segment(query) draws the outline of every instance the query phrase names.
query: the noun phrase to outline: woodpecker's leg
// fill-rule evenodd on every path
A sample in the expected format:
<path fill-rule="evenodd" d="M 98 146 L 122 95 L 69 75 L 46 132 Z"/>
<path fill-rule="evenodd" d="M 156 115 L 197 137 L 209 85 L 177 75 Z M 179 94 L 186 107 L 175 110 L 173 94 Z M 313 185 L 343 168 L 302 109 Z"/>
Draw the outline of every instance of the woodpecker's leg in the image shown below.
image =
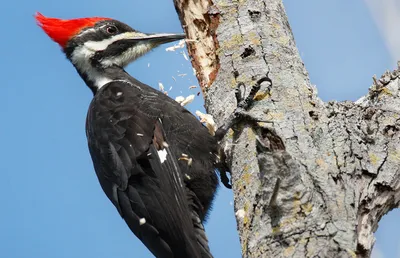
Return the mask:
<path fill-rule="evenodd" d="M 233 113 L 229 116 L 228 120 L 220 127 L 216 130 L 215 137 L 220 141 L 231 127 L 239 122 L 247 119 L 251 121 L 255 120 L 248 114 L 246 112 L 250 107 L 254 101 L 254 97 L 259 90 L 262 82 L 269 82 L 272 86 L 272 82 L 268 75 L 258 80 L 255 85 L 253 85 L 248 96 L 245 98 L 243 98 L 240 88 L 241 86 L 245 86 L 243 82 L 240 82 L 237 87 L 235 92 L 235 96 L 238 103 L 236 108 Z M 265 122 L 263 121 L 255 121 L 258 122 Z"/>
<path fill-rule="evenodd" d="M 245 90 L 242 93 L 241 89 L 242 85 L 245 89 L 245 86 L 243 82 L 239 83 L 235 91 L 235 95 L 237 102 L 237 106 L 233 113 L 229 117 L 227 121 L 216 131 L 215 136 L 220 141 L 225 136 L 227 132 L 231 127 L 239 122 L 247 119 L 248 120 L 254 122 L 266 122 L 264 121 L 254 121 L 254 118 L 247 114 L 246 112 L 254 101 L 254 98 L 260 88 L 262 83 L 268 81 L 272 86 L 272 82 L 268 75 L 258 80 L 255 85 L 253 85 L 248 96 L 245 98 L 243 97 Z M 223 161 L 220 165 L 219 169 L 221 181 L 227 189 L 231 189 L 232 187 L 227 176 L 228 168 L 224 161 L 225 159 L 221 157 Z"/>

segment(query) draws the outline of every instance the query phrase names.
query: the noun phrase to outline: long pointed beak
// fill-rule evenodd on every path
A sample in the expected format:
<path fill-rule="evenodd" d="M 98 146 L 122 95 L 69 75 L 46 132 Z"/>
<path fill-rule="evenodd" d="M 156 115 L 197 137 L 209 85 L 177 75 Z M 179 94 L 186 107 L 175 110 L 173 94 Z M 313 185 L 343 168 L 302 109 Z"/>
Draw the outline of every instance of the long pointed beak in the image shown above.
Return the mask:
<path fill-rule="evenodd" d="M 185 38 L 185 34 L 150 34 L 141 38 L 141 40 L 146 41 L 148 41 L 157 45 L 163 44 L 171 42 L 178 40 L 184 39 Z"/>
<path fill-rule="evenodd" d="M 141 43 L 148 45 L 152 48 L 162 44 L 171 42 L 185 38 L 185 34 L 165 34 L 167 33 L 159 34 L 147 34 L 139 32 L 127 32 L 115 36 L 110 39 L 98 42 L 96 41 L 85 42 L 85 46 L 94 51 L 102 51 L 112 45 L 117 44 L 124 44 L 123 48 L 127 48 L 132 47 L 136 44 Z"/>
<path fill-rule="evenodd" d="M 122 34 L 121 34 L 114 37 L 114 41 L 120 41 L 118 40 L 134 43 L 149 43 L 150 45 L 157 46 L 162 44 L 171 42 L 185 38 L 185 34 L 169 34 L 165 33 L 159 34 L 147 34 L 139 32 L 127 32 Z"/>
<path fill-rule="evenodd" d="M 85 43 L 85 47 L 95 52 L 101 51 L 102 63 L 105 66 L 116 64 L 123 67 L 149 51 L 162 44 L 186 38 L 184 34 L 147 34 L 139 32 L 126 32 L 114 36 L 108 39 L 101 41 L 91 41 Z"/>

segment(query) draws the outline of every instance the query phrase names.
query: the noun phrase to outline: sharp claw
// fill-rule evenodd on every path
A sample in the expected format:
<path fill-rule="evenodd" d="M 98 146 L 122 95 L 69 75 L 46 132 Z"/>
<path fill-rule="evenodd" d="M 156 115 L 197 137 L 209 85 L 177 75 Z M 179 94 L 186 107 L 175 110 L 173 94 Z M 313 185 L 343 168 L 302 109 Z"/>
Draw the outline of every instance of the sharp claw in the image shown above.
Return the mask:
<path fill-rule="evenodd" d="M 266 76 L 258 80 L 252 87 L 250 92 L 248 96 L 244 99 L 243 95 L 240 89 L 241 86 L 246 87 L 243 82 L 239 82 L 235 91 L 235 95 L 237 102 L 237 106 L 233 113 L 230 115 L 225 124 L 218 128 L 215 134 L 218 140 L 221 140 L 229 129 L 240 119 L 249 118 L 254 121 L 254 118 L 244 112 L 249 109 L 254 100 L 255 96 L 261 87 L 261 83 L 268 81 L 272 86 L 272 80 L 268 77 L 269 71 Z M 256 120 L 255 122 L 271 122 L 269 121 L 260 121 Z"/>
<path fill-rule="evenodd" d="M 249 114 L 244 112 L 237 112 L 239 113 L 235 113 L 237 118 L 240 119 L 248 119 L 246 120 L 251 121 L 257 123 L 273 123 L 273 121 L 271 120 L 261 120 L 253 117 Z"/>
<path fill-rule="evenodd" d="M 249 94 L 245 100 L 242 100 L 239 104 L 238 102 L 238 107 L 240 107 L 244 109 L 245 110 L 249 109 L 250 105 L 253 103 L 254 99 L 255 96 L 260 89 L 261 87 L 261 83 L 268 81 L 269 82 L 270 82 L 272 86 L 272 81 L 269 77 L 268 79 L 268 73 L 267 76 L 262 78 L 257 81 L 255 85 L 253 85 Z"/>
<path fill-rule="evenodd" d="M 235 90 L 235 98 L 236 96 L 237 103 L 239 103 L 243 101 L 243 95 L 240 88 L 242 85 L 245 89 L 245 84 L 243 82 L 239 82 Z"/>
<path fill-rule="evenodd" d="M 266 74 L 268 75 L 262 78 L 257 81 L 257 84 L 261 85 L 261 83 L 266 82 L 266 81 L 270 83 L 272 86 L 272 81 L 268 76 L 269 73 Z"/>

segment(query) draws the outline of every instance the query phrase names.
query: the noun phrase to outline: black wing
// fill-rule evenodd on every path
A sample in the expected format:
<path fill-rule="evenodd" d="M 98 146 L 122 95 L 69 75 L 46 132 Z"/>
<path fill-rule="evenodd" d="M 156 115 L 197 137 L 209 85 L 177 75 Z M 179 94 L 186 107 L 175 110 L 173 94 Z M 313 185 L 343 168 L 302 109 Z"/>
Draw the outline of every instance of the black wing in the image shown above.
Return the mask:
<path fill-rule="evenodd" d="M 87 133 L 89 148 L 97 175 L 104 192 L 117 208 L 120 214 L 134 233 L 156 257 L 211 257 L 199 214 L 202 206 L 195 194 L 186 187 L 176 153 L 180 152 L 178 145 L 168 143 L 169 139 L 165 132 L 165 127 L 170 128 L 170 119 L 165 113 L 162 106 L 150 102 L 158 100 L 157 94 L 153 92 L 148 92 L 125 82 L 112 82 L 102 88 L 96 95 L 90 106 L 87 121 Z"/>

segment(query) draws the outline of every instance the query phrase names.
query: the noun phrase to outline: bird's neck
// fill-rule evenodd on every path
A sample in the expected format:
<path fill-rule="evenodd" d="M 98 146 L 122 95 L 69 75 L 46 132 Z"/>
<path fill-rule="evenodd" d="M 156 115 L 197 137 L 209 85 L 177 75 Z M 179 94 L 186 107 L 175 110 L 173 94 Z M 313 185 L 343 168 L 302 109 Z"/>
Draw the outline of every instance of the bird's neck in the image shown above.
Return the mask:
<path fill-rule="evenodd" d="M 111 66 L 106 68 L 100 67 L 87 66 L 83 69 L 78 69 L 80 68 L 75 66 L 82 79 L 84 80 L 87 86 L 91 89 L 94 94 L 102 87 L 108 83 L 113 81 L 120 80 L 129 80 L 129 76 L 122 67 L 116 66 Z"/>

